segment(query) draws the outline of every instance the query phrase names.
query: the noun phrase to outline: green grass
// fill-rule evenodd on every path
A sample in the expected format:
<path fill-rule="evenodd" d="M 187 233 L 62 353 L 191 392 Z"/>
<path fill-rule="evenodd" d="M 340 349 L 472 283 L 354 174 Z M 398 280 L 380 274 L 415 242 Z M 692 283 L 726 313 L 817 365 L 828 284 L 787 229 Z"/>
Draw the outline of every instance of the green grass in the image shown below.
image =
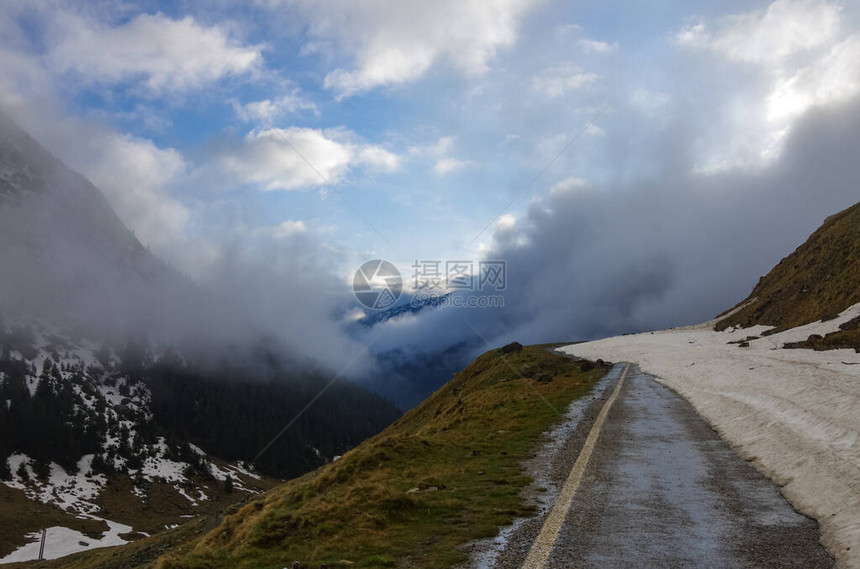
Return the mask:
<path fill-rule="evenodd" d="M 225 518 L 221 525 L 198 541 L 176 550 L 156 563 L 160 569 L 229 568 L 281 568 L 295 560 L 312 566 L 393 567 L 448 567 L 468 559 L 461 545 L 476 539 L 494 536 L 500 527 L 532 512 L 519 493 L 530 482 L 521 465 L 537 446 L 541 434 L 561 419 L 560 414 L 573 399 L 583 396 L 606 371 L 603 367 L 583 373 L 576 362 L 547 350 L 545 346 L 533 346 L 505 356 L 493 351 L 483 355 L 427 400 L 377 436 L 327 466 L 281 486 Z M 519 377 L 526 365 L 530 376 L 545 372 L 554 378 L 550 383 Z"/>

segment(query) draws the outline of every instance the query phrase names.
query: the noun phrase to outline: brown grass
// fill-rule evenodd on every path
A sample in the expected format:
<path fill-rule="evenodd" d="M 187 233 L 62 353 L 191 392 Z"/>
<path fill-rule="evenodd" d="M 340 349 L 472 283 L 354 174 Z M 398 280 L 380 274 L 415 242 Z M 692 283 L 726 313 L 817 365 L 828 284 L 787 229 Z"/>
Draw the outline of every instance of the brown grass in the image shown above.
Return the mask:
<path fill-rule="evenodd" d="M 784 344 L 786 348 L 804 348 L 822 351 L 836 349 L 853 349 L 860 354 L 860 318 L 856 318 L 847 322 L 840 326 L 840 330 L 823 336 L 817 335 L 812 335 L 805 341 L 789 343 Z"/>
<path fill-rule="evenodd" d="M 449 567 L 468 559 L 461 546 L 472 540 L 495 535 L 499 527 L 531 512 L 519 493 L 529 481 L 521 467 L 545 431 L 561 418 L 555 410 L 562 410 L 575 398 L 584 395 L 606 371 L 606 366 L 583 372 L 577 362 L 535 345 L 505 356 L 495 351 L 484 354 L 433 395 L 386 430 L 333 463 L 279 487 L 228 516 L 213 532 L 158 561 L 159 569 L 196 568 L 281 568 L 297 559 L 310 566 L 409 567 Z M 520 377 L 523 368 L 530 377 Z"/>
<path fill-rule="evenodd" d="M 759 281 L 748 299 L 737 305 L 750 304 L 734 314 L 719 321 L 715 329 L 721 330 L 734 326 L 770 325 L 781 331 L 835 316 L 860 301 L 860 203 L 830 217 L 793 253 L 784 259 Z M 856 331 L 833 337 L 833 347 L 844 341 L 854 347 L 860 346 Z"/>

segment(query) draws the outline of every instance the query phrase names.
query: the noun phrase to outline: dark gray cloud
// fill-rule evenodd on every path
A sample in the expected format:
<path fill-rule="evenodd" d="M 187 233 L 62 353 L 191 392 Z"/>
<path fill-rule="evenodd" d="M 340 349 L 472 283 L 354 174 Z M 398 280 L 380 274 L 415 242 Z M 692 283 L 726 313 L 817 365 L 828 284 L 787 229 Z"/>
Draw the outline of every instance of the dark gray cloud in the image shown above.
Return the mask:
<path fill-rule="evenodd" d="M 781 157 L 771 166 L 706 175 L 690 174 L 693 158 L 684 150 L 691 147 L 683 135 L 668 129 L 661 147 L 663 171 L 641 182 L 556 193 L 532 205 L 517 231 L 497 233 L 495 247 L 489 256 L 507 259 L 509 266 L 509 287 L 503 319 L 509 330 L 493 329 L 502 341 L 516 338 L 529 342 L 586 339 L 620 333 L 694 323 L 708 319 L 746 296 L 760 277 L 804 240 L 828 216 L 860 200 L 860 171 L 855 154 L 860 142 L 860 103 L 810 112 L 794 130 Z"/>
<path fill-rule="evenodd" d="M 514 229 L 497 229 L 489 258 L 506 259 L 509 269 L 504 309 L 440 309 L 385 323 L 387 333 L 374 349 L 381 352 L 448 364 L 448 374 L 482 351 L 515 340 L 525 343 L 573 341 L 696 323 L 707 320 L 745 298 L 761 276 L 798 246 L 830 215 L 860 201 L 860 168 L 855 153 L 860 144 L 860 102 L 809 113 L 793 132 L 781 157 L 767 168 L 739 169 L 708 175 L 691 174 L 693 159 L 685 150 L 691 147 L 680 129 L 667 129 L 661 147 L 652 149 L 660 166 L 653 176 L 636 183 L 588 187 L 550 194 L 546 199 L 535 201 Z M 435 381 L 424 377 L 424 393 L 448 378 L 441 368 Z M 392 383 L 405 381 L 396 372 L 409 373 L 403 366 L 392 375 Z"/>

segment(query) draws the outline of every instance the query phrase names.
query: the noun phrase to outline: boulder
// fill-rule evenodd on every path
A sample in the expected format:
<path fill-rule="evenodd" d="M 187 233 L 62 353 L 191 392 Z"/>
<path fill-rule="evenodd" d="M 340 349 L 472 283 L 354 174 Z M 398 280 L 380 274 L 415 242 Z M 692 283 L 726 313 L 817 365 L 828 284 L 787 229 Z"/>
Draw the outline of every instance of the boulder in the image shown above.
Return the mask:
<path fill-rule="evenodd" d="M 518 352 L 522 350 L 523 346 L 518 342 L 512 342 L 502 347 L 497 350 L 500 354 L 508 354 Z"/>

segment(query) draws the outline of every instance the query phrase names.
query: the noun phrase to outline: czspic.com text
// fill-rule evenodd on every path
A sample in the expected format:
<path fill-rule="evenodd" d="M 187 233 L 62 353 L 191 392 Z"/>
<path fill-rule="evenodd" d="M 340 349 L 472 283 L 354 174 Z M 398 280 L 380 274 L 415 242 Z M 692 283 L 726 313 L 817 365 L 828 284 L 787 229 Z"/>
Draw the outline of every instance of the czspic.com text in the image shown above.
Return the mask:
<path fill-rule="evenodd" d="M 472 295 L 464 296 L 453 294 L 442 295 L 419 292 L 413 296 L 411 303 L 413 307 L 418 307 L 430 304 L 441 308 L 445 307 L 464 308 L 500 308 L 504 307 L 504 297 L 501 295 Z"/>

